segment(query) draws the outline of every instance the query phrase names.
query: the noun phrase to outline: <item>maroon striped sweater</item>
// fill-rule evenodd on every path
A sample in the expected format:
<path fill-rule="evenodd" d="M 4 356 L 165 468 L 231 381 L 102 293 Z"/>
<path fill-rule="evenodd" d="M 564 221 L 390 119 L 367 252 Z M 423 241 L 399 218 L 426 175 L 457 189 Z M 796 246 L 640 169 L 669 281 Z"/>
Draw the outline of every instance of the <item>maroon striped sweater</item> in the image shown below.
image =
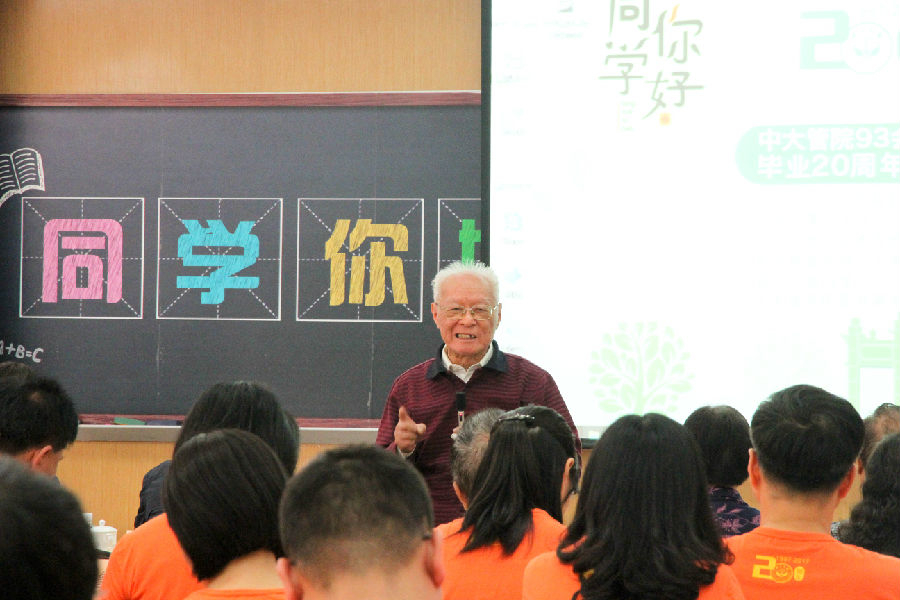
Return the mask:
<path fill-rule="evenodd" d="M 502 353 L 494 340 L 493 355 L 485 366 L 474 373 L 467 384 L 443 367 L 440 348 L 436 357 L 413 367 L 397 377 L 389 394 L 379 427 L 376 444 L 395 451 L 393 432 L 398 420 L 399 406 L 405 406 L 411 418 L 417 423 L 426 423 L 426 430 L 409 459 L 424 476 L 433 500 L 436 524 L 448 522 L 462 515 L 463 509 L 453 490 L 449 464 L 452 431 L 456 427 L 455 392 L 466 390 L 466 413 L 471 414 L 489 406 L 509 410 L 529 404 L 547 406 L 559 412 L 569 424 L 575 434 L 577 449 L 581 448 L 577 432 L 569 412 L 553 379 L 546 371 L 520 356 Z"/>

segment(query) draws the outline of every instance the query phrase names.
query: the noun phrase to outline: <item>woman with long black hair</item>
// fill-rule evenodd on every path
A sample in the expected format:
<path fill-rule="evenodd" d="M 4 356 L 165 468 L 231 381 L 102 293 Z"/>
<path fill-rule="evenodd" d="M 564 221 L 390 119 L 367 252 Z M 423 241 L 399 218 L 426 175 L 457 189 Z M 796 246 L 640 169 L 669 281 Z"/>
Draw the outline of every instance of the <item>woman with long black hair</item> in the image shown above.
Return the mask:
<path fill-rule="evenodd" d="M 556 552 L 546 553 L 532 560 L 524 573 L 523 598 L 527 600 L 614 599 L 720 600 L 744 598 L 739 585 L 728 564 L 731 557 L 721 538 L 710 509 L 703 463 L 696 442 L 684 427 L 665 416 L 651 413 L 643 416 L 631 415 L 618 419 L 602 435 L 589 460 L 574 518 Z"/>
<path fill-rule="evenodd" d="M 504 413 L 493 426 L 484 456 L 476 472 L 465 517 L 438 527 L 439 535 L 444 538 L 444 557 L 446 576 L 443 586 L 444 600 L 520 600 L 523 569 L 533 557 L 556 547 L 566 529 L 562 522 L 563 503 L 575 490 L 580 476 L 579 459 L 571 429 L 561 415 L 548 407 L 529 405 Z"/>

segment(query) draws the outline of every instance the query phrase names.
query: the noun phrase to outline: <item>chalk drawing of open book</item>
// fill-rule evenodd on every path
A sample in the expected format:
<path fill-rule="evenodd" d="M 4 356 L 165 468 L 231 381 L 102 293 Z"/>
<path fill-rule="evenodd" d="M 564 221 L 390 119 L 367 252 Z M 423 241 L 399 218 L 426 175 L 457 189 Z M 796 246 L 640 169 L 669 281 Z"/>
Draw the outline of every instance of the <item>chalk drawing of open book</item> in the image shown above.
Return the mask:
<path fill-rule="evenodd" d="M 41 154 L 32 148 L 22 148 L 9 153 L 0 155 L 0 207 L 11 195 L 20 194 L 28 190 L 45 190 L 44 183 L 44 177 Z"/>

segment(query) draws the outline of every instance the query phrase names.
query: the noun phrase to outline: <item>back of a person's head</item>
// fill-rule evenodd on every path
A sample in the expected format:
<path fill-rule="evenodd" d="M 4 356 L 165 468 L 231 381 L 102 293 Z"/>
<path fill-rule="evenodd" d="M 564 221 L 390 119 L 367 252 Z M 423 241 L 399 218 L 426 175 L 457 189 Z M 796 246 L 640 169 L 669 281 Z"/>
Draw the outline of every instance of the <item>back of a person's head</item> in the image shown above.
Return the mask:
<path fill-rule="evenodd" d="M 863 444 L 860 454 L 861 467 L 865 471 L 868 460 L 877 444 L 886 436 L 900 431 L 900 406 L 890 403 L 881 404 L 870 416 L 864 418 L 865 432 Z"/>
<path fill-rule="evenodd" d="M 278 529 L 278 504 L 287 479 L 287 472 L 270 447 L 257 436 L 242 430 L 224 429 L 196 435 L 184 443 L 175 454 L 163 487 L 163 500 L 171 527 L 192 564 L 195 575 L 201 580 L 215 578 L 233 560 L 260 550 L 270 551 L 277 557 L 282 555 Z"/>
<path fill-rule="evenodd" d="M 883 403 L 876 408 L 872 415 L 882 422 L 881 428 L 885 433 L 885 435 L 900 431 L 900 406 L 893 403 Z"/>
<path fill-rule="evenodd" d="M 718 565 L 731 559 L 723 545 L 709 505 L 703 463 L 696 443 L 689 431 L 671 419 L 659 414 L 650 413 L 643 416 L 630 415 L 619 418 L 601 436 L 588 462 L 574 518 L 558 550 L 558 555 L 582 575 L 593 573 L 585 579 L 582 588 L 583 598 L 695 597 L 700 587 L 713 582 Z"/>
<path fill-rule="evenodd" d="M 79 502 L 71 493 L 51 479 L 35 474 L 13 459 L 0 457 L 0 596 L 7 600 L 90 600 L 94 594 L 98 573 L 97 556 L 89 526 L 84 518 Z"/>
<path fill-rule="evenodd" d="M 195 435 L 225 428 L 240 429 L 257 435 L 273 449 L 290 475 L 296 468 L 299 452 L 299 429 L 295 421 L 282 406 L 273 392 L 262 383 L 243 381 L 216 383 L 201 394 L 187 415 L 175 445 L 176 452 L 185 442 Z"/>
<path fill-rule="evenodd" d="M 704 463 L 707 480 L 710 485 L 725 487 L 738 487 L 748 478 L 748 451 L 751 447 L 749 424 L 744 416 L 733 407 L 721 405 L 702 407 L 696 410 L 685 420 L 684 425 L 693 435 L 699 446 Z"/>
<path fill-rule="evenodd" d="M 882 439 L 876 446 L 870 457 L 866 470 L 866 478 L 862 485 L 862 500 L 853 508 L 849 521 L 841 524 L 839 533 L 841 541 L 863 547 L 876 552 L 900 557 L 900 434 L 892 434 Z"/>
<path fill-rule="evenodd" d="M 287 558 L 321 588 L 327 588 L 342 575 L 360 576 L 372 572 L 390 575 L 410 562 L 426 540 L 431 537 L 434 521 L 432 505 L 422 476 L 410 465 L 396 454 L 378 447 L 365 445 L 337 448 L 322 453 L 289 481 L 281 502 L 279 520 L 282 541 Z"/>
<path fill-rule="evenodd" d="M 474 481 L 475 474 L 483 458 L 490 437 L 490 433 L 493 426 L 504 411 L 498 408 L 486 408 L 466 417 L 458 431 L 451 447 L 450 460 L 451 476 L 464 497 L 469 498 Z"/>
<path fill-rule="evenodd" d="M 531 509 L 542 509 L 558 521 L 562 521 L 562 486 L 566 471 L 566 463 L 571 458 L 574 462 L 568 473 L 571 492 L 576 489 L 580 475 L 580 464 L 572 431 L 561 415 L 549 407 L 529 405 L 509 411 L 499 417 L 493 428 L 485 454 L 476 472 L 468 509 L 462 523 L 462 531 L 472 529 L 463 551 L 469 551 L 498 541 L 507 555 L 513 552 L 533 526 Z"/>
<path fill-rule="evenodd" d="M 78 424 L 78 415 L 69 396 L 55 380 L 48 378 L 11 376 L 0 379 L 0 453 L 15 455 L 30 449 L 46 446 L 51 446 L 54 451 L 59 452 L 71 444 L 77 436 Z"/>
<path fill-rule="evenodd" d="M 16 361 L 2 361 L 0 364 L 0 379 L 8 377 L 16 377 L 25 379 L 37 376 L 33 368 L 24 363 Z"/>
<path fill-rule="evenodd" d="M 824 390 L 810 385 L 797 385 L 775 393 L 759 405 L 751 421 L 751 439 L 760 466 L 766 478 L 796 493 L 830 493 L 838 487 L 859 455 L 864 435 L 864 424 L 855 408 L 847 401 Z"/>
<path fill-rule="evenodd" d="M 866 479 L 861 486 L 864 498 L 875 498 L 892 499 L 896 502 L 895 509 L 895 517 L 900 523 L 900 433 L 886 436 L 877 444 L 870 458 Z M 898 543 L 900 543 L 900 536 L 898 536 Z"/>

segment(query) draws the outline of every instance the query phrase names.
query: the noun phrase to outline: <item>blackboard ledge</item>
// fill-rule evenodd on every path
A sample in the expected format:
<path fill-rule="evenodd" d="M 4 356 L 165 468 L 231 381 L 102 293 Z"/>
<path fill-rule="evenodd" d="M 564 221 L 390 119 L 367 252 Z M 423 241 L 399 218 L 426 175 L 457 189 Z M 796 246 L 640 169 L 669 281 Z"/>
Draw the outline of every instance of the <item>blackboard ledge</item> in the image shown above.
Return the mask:
<path fill-rule="evenodd" d="M 93 424 L 82 423 L 79 427 L 77 441 L 86 442 L 155 442 L 174 443 L 180 431 L 180 426 Z M 335 421 L 335 419 L 298 419 L 301 435 L 301 444 L 341 445 L 346 444 L 367 444 L 375 442 L 378 424 L 377 420 L 355 420 L 367 426 L 316 426 L 303 423 Z M 583 449 L 592 449 L 606 426 L 579 427 L 578 427 Z"/>
<path fill-rule="evenodd" d="M 105 425 L 80 425 L 78 433 L 77 442 L 149 442 L 174 443 L 180 431 L 180 426 Z M 341 445 L 346 444 L 363 444 L 374 443 L 377 431 L 376 427 L 366 428 L 301 427 L 301 444 Z"/>
<path fill-rule="evenodd" d="M 481 92 L 477 90 L 457 91 L 366 92 L 276 93 L 208 93 L 168 94 L 0 94 L 0 106 L 39 107 L 249 107 L 271 107 L 284 106 L 288 107 L 379 106 L 481 106 Z"/>

